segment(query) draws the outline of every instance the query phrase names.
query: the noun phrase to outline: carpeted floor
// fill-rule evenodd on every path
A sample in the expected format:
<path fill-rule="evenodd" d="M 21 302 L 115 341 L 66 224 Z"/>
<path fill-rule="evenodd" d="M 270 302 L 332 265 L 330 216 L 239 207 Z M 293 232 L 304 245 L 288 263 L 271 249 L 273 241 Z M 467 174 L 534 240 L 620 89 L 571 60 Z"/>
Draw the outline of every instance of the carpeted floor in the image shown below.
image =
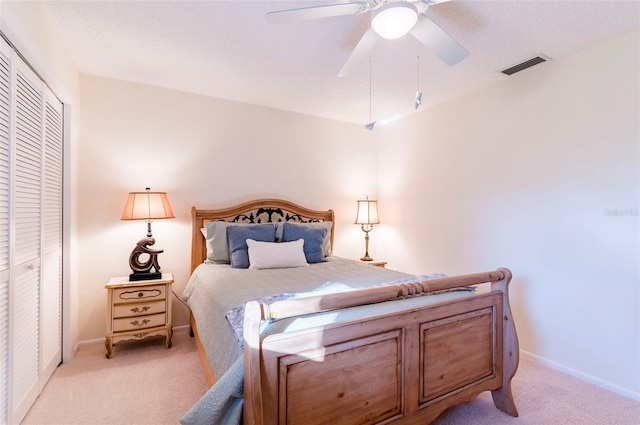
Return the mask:
<path fill-rule="evenodd" d="M 151 425 L 178 424 L 180 417 L 209 389 L 194 341 L 186 328 L 174 332 L 171 349 L 165 348 L 164 337 L 156 337 L 140 342 L 130 341 L 120 342 L 114 348 L 111 360 L 104 357 L 106 351 L 103 344 L 83 346 L 79 349 L 73 361 L 59 366 L 21 424 L 26 425 L 73 425 L 124 424 Z"/>
<path fill-rule="evenodd" d="M 104 358 L 104 345 L 82 346 L 73 361 L 58 368 L 25 419 L 22 425 L 120 424 L 153 425 L 178 424 L 179 419 L 208 389 L 194 341 L 185 328 L 174 333 L 172 349 L 166 350 L 163 338 L 134 343 L 120 343 L 109 360 Z M 442 425 L 640 425 L 640 402 L 616 394 L 541 365 L 522 355 L 520 365 L 513 382 L 513 393 L 520 416 L 516 418 L 506 415 L 494 407 L 490 393 L 483 393 L 475 400 L 444 412 L 433 424 Z"/>
<path fill-rule="evenodd" d="M 587 425 L 640 425 L 640 402 L 617 394 L 545 366 L 527 356 L 521 356 L 518 370 L 512 382 L 512 392 L 519 414 L 518 418 L 510 417 L 494 407 L 490 391 L 483 393 L 470 403 L 459 405 L 446 411 L 432 424 L 437 425 Z"/>

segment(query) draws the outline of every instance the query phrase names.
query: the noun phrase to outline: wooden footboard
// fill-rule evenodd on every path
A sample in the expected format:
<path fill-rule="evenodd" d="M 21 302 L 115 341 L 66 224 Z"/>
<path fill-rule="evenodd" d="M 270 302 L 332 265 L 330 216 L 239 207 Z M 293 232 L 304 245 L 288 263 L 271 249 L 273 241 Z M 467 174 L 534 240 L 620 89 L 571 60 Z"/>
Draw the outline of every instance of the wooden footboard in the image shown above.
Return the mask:
<path fill-rule="evenodd" d="M 505 268 L 492 272 L 403 284 L 390 287 L 359 290 L 346 293 L 280 301 L 269 305 L 252 302 L 247 304 L 244 325 L 245 389 L 244 424 L 330 424 L 429 423 L 448 407 L 471 400 L 483 391 L 492 391 L 495 406 L 511 415 L 518 416 L 509 385 L 518 365 L 518 342 L 508 302 L 508 288 L 511 272 Z M 260 321 L 269 318 L 278 319 L 297 315 L 401 298 L 410 295 L 491 282 L 491 292 L 391 313 L 299 331 L 259 337 Z"/>

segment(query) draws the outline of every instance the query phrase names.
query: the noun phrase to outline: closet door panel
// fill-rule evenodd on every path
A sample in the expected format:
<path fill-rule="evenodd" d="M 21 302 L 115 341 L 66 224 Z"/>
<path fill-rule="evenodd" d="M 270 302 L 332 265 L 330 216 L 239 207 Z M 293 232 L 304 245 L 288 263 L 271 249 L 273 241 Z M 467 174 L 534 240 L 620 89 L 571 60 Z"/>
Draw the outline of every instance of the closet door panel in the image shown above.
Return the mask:
<path fill-rule="evenodd" d="M 62 283 L 62 182 L 63 136 L 62 103 L 45 87 L 44 144 L 42 229 L 43 237 L 43 268 L 41 286 L 41 367 L 40 384 L 42 389 L 61 360 L 61 321 L 62 313 L 61 309 Z"/>
<path fill-rule="evenodd" d="M 11 420 L 20 422 L 40 391 L 39 373 L 40 369 L 40 301 L 41 258 L 42 158 L 43 154 L 41 141 L 43 132 L 42 119 L 43 104 L 42 93 L 42 82 L 15 53 L 12 59 L 15 72 L 13 88 L 15 113 L 13 118 L 15 152 L 13 158 L 13 225 L 14 230 L 12 296 L 11 305 L 12 316 L 10 335 L 12 346 L 12 355 L 10 360 L 11 386 Z"/>
<path fill-rule="evenodd" d="M 0 39 L 0 424 L 8 424 L 8 374 L 9 348 L 8 344 L 9 292 L 9 206 L 10 184 L 10 170 L 9 166 L 10 154 L 10 68 L 11 48 L 5 41 Z"/>

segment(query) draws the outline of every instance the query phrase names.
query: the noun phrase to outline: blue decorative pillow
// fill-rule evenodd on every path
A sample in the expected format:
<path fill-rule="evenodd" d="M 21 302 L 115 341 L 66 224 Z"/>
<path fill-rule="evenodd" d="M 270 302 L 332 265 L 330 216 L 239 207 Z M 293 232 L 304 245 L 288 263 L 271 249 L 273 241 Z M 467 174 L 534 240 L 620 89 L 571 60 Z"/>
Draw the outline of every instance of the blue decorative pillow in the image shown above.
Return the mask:
<path fill-rule="evenodd" d="M 206 224 L 204 235 L 206 240 L 207 254 L 207 261 L 215 263 L 230 263 L 228 242 L 226 229 L 231 226 L 245 226 L 256 225 L 253 223 L 242 223 L 219 221 L 211 221 Z"/>
<path fill-rule="evenodd" d="M 323 249 L 323 243 L 327 230 L 326 228 L 316 227 L 311 227 L 300 224 L 285 222 L 283 226 L 283 233 L 282 242 L 288 242 L 300 239 L 304 239 L 304 244 L 303 248 L 306 259 L 309 264 L 322 262 L 325 261 Z"/>
<path fill-rule="evenodd" d="M 304 223 L 296 222 L 289 222 L 301 226 L 315 228 L 326 228 L 327 230 L 323 242 L 323 255 L 326 257 L 331 255 L 331 235 L 332 221 L 321 221 L 319 222 L 308 222 Z M 285 222 L 276 222 L 276 242 L 282 242 L 283 228 Z"/>
<path fill-rule="evenodd" d="M 247 239 L 251 239 L 263 242 L 275 242 L 275 226 L 271 224 L 258 224 L 260 225 L 238 226 L 230 226 L 226 228 L 231 268 L 248 268 L 250 264 L 249 261 Z"/>

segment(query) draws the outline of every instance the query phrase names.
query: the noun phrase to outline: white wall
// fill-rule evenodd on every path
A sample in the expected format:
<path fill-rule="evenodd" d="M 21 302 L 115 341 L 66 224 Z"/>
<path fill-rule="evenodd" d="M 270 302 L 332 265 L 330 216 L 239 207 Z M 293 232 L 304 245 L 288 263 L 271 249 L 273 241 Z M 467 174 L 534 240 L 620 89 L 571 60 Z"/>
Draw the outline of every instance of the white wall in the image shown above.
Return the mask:
<path fill-rule="evenodd" d="M 455 274 L 509 267 L 514 274 L 511 297 L 521 348 L 565 370 L 636 398 L 640 398 L 640 296 L 639 201 L 640 139 L 639 32 L 635 31 L 567 58 L 543 64 L 510 77 L 500 83 L 439 106 L 415 114 L 379 131 L 379 195 L 387 224 L 376 236 L 383 239 L 383 254 L 395 267 L 417 273 L 440 272 Z"/>
<path fill-rule="evenodd" d="M 354 224 L 356 200 L 368 193 L 375 194 L 375 141 L 372 134 L 363 130 L 361 126 L 181 92 L 82 74 L 81 81 L 82 113 L 79 184 L 79 212 L 80 317 L 80 335 L 82 340 L 101 338 L 105 333 L 106 293 L 104 286 L 110 277 L 128 275 L 128 257 L 136 242 L 146 234 L 145 222 L 119 220 L 129 191 L 142 191 L 146 187 L 167 193 L 177 219 L 155 221 L 152 226 L 157 248 L 165 250 L 158 258 L 163 271 L 175 273 L 175 293 L 181 294 L 190 272 L 190 210 L 193 205 L 202 208 L 221 208 L 252 199 L 267 197 L 284 198 L 315 209 L 334 208 L 336 215 L 335 253 L 359 259 L 363 245 L 362 232 Z M 187 309 L 174 300 L 174 326 L 188 323 Z"/>
<path fill-rule="evenodd" d="M 64 206 L 63 228 L 64 234 L 63 262 L 63 357 L 66 362 L 73 357 L 73 348 L 78 340 L 78 329 L 75 325 L 79 322 L 78 309 L 78 284 L 75 258 L 76 252 L 76 237 L 77 229 L 75 224 L 76 202 L 76 178 L 80 113 L 79 100 L 79 73 L 67 49 L 43 11 L 41 2 L 0 1 L 0 29 L 64 104 L 65 123 Z"/>

